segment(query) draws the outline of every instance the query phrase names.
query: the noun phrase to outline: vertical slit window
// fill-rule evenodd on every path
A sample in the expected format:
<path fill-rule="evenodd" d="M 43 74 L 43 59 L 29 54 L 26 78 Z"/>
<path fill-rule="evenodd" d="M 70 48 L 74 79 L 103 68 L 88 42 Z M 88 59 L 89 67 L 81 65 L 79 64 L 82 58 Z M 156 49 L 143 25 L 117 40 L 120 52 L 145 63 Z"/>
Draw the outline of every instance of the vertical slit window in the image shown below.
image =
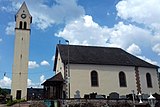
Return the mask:
<path fill-rule="evenodd" d="M 22 21 L 20 21 L 19 25 L 19 29 L 22 29 Z"/>
<path fill-rule="evenodd" d="M 98 86 L 98 73 L 96 71 L 92 71 L 91 74 L 91 86 Z"/>
<path fill-rule="evenodd" d="M 27 29 L 27 22 L 24 22 L 24 29 Z"/>

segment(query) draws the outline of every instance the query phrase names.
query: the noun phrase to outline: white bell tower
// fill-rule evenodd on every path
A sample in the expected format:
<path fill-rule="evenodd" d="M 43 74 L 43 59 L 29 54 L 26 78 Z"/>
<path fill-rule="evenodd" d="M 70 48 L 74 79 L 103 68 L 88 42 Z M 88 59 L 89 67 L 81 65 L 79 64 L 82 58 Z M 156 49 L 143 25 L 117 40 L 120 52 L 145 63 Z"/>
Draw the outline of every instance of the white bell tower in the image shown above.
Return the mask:
<path fill-rule="evenodd" d="M 28 63 L 29 51 L 30 33 L 30 25 L 32 22 L 32 17 L 29 12 L 27 8 L 25 1 L 20 8 L 15 16 L 16 25 L 15 30 L 15 36 L 14 53 L 14 60 L 12 68 L 12 79 L 11 94 L 14 100 L 15 99 L 27 99 L 27 88 L 28 70 Z"/>

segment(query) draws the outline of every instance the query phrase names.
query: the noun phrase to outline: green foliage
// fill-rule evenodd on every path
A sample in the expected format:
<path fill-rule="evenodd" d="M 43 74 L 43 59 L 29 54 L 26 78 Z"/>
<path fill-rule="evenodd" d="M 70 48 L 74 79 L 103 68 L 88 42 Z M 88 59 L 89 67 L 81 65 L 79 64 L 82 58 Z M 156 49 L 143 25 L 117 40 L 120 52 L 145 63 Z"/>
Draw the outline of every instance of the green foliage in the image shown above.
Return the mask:
<path fill-rule="evenodd" d="M 1 88 L 0 89 L 0 95 L 2 95 L 6 96 L 8 93 L 4 90 Z"/>
<path fill-rule="evenodd" d="M 14 101 L 10 100 L 7 102 L 7 106 L 9 106 L 13 105 L 17 103 L 17 100 L 12 100 Z"/>
<path fill-rule="evenodd" d="M 10 100 L 7 102 L 7 106 L 11 106 L 17 103 L 23 102 L 27 101 L 25 99 L 21 99 L 19 100 Z"/>
<path fill-rule="evenodd" d="M 2 89 L 0 87 L 0 95 L 2 93 Z"/>

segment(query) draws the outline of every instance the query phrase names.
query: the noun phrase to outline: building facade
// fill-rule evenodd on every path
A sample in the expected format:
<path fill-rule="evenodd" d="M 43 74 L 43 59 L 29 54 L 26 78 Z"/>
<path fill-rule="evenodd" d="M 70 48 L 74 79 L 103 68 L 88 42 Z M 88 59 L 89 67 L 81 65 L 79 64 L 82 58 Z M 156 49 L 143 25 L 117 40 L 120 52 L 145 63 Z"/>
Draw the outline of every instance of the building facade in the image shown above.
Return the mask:
<path fill-rule="evenodd" d="M 25 3 L 25 1 L 20 8 L 15 16 L 16 25 L 15 28 L 15 36 L 14 53 L 14 59 L 12 71 L 12 81 L 11 90 L 11 94 L 13 97 L 13 99 L 22 99 L 20 98 L 26 99 L 27 97 L 27 88 L 28 70 L 28 63 L 29 51 L 30 33 L 30 25 L 32 22 L 32 18 L 29 12 Z"/>
<path fill-rule="evenodd" d="M 120 95 L 124 95 L 131 94 L 133 89 L 136 95 L 138 92 L 145 94 L 155 93 L 159 93 L 158 67 L 159 66 L 153 65 L 138 58 L 130 54 L 119 48 L 98 47 L 94 46 L 85 46 L 67 45 L 63 45 L 59 44 L 56 48 L 55 61 L 54 66 L 55 76 L 52 77 L 52 83 L 56 83 L 56 81 L 63 81 L 62 86 L 63 84 L 62 90 L 63 94 L 59 94 L 59 98 L 74 98 L 78 96 L 80 98 L 84 98 L 85 94 L 96 93 L 102 95 L 108 96 L 110 93 L 115 92 L 119 93 Z M 42 84 L 46 87 L 53 87 L 49 89 L 51 93 L 51 91 L 57 92 L 56 87 L 58 86 L 52 85 L 48 85 Z M 57 78 L 55 82 L 55 78 L 59 75 L 63 76 L 61 77 L 63 78 Z M 47 82 L 49 80 L 46 80 L 46 84 Z"/>

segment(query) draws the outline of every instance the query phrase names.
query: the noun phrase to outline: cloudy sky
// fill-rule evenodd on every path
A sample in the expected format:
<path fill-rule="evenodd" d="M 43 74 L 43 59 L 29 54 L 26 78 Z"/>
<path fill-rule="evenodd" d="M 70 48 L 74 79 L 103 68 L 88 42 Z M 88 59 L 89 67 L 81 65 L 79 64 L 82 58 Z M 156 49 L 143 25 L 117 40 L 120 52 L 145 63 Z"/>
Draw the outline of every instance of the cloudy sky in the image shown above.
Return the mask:
<path fill-rule="evenodd" d="M 53 68 L 53 64 L 56 44 L 59 43 L 59 39 L 62 44 L 66 44 L 64 40 L 69 40 L 70 44 L 79 45 L 92 45 L 108 47 L 119 47 L 136 56 L 140 58 L 153 64 L 160 65 L 160 11 L 160 0 L 148 0 L 144 2 L 143 0 L 25 0 L 25 1 L 32 16 L 33 20 L 31 27 L 30 48 L 30 52 L 29 56 L 28 87 L 41 87 L 41 83 L 54 75 Z M 13 53 L 14 49 L 14 40 L 15 36 L 14 31 L 15 25 L 15 21 L 14 17 L 24 0 L 0 0 L 0 63 L 0 87 L 6 88 L 10 88 L 11 81 L 12 75 Z"/>

